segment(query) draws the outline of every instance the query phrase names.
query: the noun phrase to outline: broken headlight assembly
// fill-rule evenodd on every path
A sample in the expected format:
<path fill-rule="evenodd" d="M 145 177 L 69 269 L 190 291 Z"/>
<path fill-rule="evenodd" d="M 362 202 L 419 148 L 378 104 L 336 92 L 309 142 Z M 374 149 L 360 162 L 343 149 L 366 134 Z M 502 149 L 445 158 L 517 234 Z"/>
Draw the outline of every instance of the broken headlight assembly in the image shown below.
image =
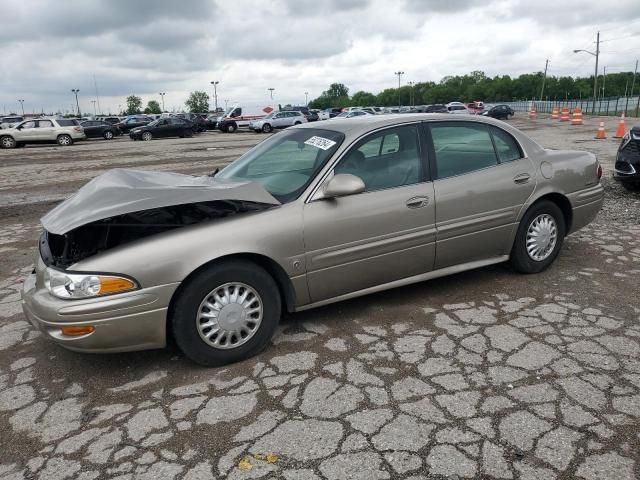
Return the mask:
<path fill-rule="evenodd" d="M 46 288 L 53 296 L 63 299 L 79 299 L 99 297 L 132 291 L 139 288 L 138 284 L 130 278 L 114 275 L 87 273 L 69 273 L 51 268 L 47 268 L 44 273 L 44 283 Z"/>

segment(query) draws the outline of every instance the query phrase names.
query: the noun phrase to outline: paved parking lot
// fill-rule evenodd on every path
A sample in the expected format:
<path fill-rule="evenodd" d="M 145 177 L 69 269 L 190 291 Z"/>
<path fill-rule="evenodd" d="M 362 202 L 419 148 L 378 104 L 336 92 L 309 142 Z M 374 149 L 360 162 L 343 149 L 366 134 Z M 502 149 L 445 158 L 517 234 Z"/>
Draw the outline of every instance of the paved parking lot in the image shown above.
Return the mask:
<path fill-rule="evenodd" d="M 532 276 L 519 275 L 503 264 L 378 294 L 286 317 L 271 347 L 257 358 L 222 369 L 206 369 L 191 364 L 172 346 L 164 350 L 116 355 L 82 355 L 66 351 L 45 340 L 21 315 L 19 293 L 22 276 L 32 268 L 39 216 L 92 177 L 114 167 L 161 169 L 186 173 L 207 173 L 231 160 L 265 137 L 249 133 L 206 133 L 192 139 L 133 142 L 127 140 L 85 142 L 69 148 L 34 147 L 0 153 L 0 479 L 26 478 L 277 479 L 498 478 L 620 480 L 640 477 L 640 195 L 627 193 L 610 180 L 617 140 L 594 141 L 596 120 L 589 119 L 583 128 L 519 118 L 513 122 L 546 147 L 591 150 L 605 166 L 606 204 L 595 223 L 568 238 L 557 262 L 548 271 Z M 606 119 L 610 137 L 617 119 Z"/>

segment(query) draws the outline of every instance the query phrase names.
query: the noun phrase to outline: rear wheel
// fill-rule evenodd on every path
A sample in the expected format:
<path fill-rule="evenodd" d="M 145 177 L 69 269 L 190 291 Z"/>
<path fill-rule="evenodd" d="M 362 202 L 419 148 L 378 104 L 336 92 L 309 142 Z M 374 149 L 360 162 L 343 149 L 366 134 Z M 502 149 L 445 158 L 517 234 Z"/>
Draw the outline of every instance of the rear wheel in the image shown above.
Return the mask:
<path fill-rule="evenodd" d="M 511 262 L 515 269 L 523 273 L 537 273 L 546 269 L 556 258 L 562 246 L 565 234 L 565 220 L 562 212 L 556 204 L 547 200 L 542 200 L 531 207 L 520 223 L 511 254 Z"/>
<path fill-rule="evenodd" d="M 103 136 L 105 140 L 109 140 L 113 139 L 114 135 L 114 133 L 110 130 L 106 130 L 103 134 Z"/>
<path fill-rule="evenodd" d="M 239 361 L 257 354 L 268 344 L 278 324 L 281 311 L 281 301 L 277 285 L 273 279 L 265 270 L 250 262 L 239 260 L 234 260 L 211 266 L 202 271 L 183 285 L 173 306 L 170 318 L 173 334 L 177 344 L 184 354 L 196 363 L 207 366 L 217 366 Z"/>
<path fill-rule="evenodd" d="M 153 136 L 152 133 L 147 131 L 142 133 L 142 140 L 147 141 L 148 141 L 152 140 Z"/>
<path fill-rule="evenodd" d="M 299 121 L 297 121 L 293 124 L 296 125 L 301 125 L 301 122 Z"/>
<path fill-rule="evenodd" d="M 0 144 L 2 148 L 9 149 L 17 147 L 15 139 L 12 138 L 14 137 L 7 136 L 4 136 L 0 137 Z"/>
<path fill-rule="evenodd" d="M 232 123 L 227 124 L 225 128 L 225 132 L 228 133 L 234 133 L 237 129 L 237 124 L 234 122 L 230 122 Z"/>
<path fill-rule="evenodd" d="M 269 133 L 273 131 L 272 127 L 269 123 L 265 123 L 262 128 L 262 132 L 265 133 Z"/>
<path fill-rule="evenodd" d="M 64 134 L 57 136 L 57 141 L 58 145 L 63 146 L 69 146 L 73 144 L 73 140 L 72 140 L 71 136 Z"/>

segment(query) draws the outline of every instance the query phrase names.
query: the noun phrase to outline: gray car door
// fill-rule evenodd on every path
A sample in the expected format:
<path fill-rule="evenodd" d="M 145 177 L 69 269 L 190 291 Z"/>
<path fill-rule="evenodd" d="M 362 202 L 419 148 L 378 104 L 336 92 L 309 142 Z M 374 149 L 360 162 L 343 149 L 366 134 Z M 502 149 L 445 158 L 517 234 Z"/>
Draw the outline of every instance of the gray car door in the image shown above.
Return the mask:
<path fill-rule="evenodd" d="M 427 272 L 432 269 L 435 255 L 435 214 L 433 184 L 428 180 L 424 144 L 421 140 L 419 123 L 386 129 L 366 136 L 345 153 L 331 174 L 349 173 L 360 177 L 366 185 L 365 192 L 340 198 L 311 201 L 304 206 L 304 234 L 306 250 L 306 265 L 309 290 L 313 302 L 315 302 Z"/>
<path fill-rule="evenodd" d="M 436 269 L 469 262 L 509 255 L 511 248 L 510 242 L 519 213 L 535 187 L 535 175 L 533 166 L 513 137 L 502 129 L 472 122 L 431 122 L 429 126 L 431 139 L 431 169 L 433 173 L 436 205 L 437 249 L 435 265 Z"/>

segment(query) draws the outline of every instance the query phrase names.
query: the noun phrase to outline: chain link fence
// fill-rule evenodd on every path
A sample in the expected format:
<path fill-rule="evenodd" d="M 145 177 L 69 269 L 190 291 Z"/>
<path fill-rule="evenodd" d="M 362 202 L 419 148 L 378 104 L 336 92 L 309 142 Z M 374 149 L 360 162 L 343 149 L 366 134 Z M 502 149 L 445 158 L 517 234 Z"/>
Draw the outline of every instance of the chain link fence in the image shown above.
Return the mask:
<path fill-rule="evenodd" d="M 612 97 L 597 99 L 595 102 L 595 112 L 593 99 L 562 100 L 546 101 L 529 100 L 513 102 L 503 102 L 508 105 L 515 111 L 522 112 L 528 112 L 533 104 L 535 104 L 537 113 L 551 113 L 554 107 L 568 107 L 570 111 L 577 107 L 582 109 L 583 114 L 588 115 L 594 114 L 604 116 L 619 116 L 624 112 L 626 117 L 638 117 L 640 108 L 640 96 L 632 97 Z"/>

